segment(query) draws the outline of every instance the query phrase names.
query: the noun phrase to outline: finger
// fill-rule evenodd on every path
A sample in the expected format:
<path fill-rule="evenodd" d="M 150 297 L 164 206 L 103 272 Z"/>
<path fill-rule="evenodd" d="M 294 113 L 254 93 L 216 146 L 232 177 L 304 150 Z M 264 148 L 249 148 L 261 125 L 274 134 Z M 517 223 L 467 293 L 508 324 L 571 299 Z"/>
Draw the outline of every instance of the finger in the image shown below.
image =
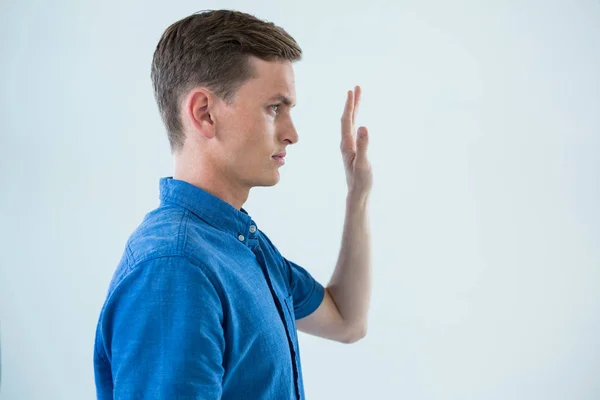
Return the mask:
<path fill-rule="evenodd" d="M 352 118 L 352 122 L 354 125 L 356 118 L 356 117 L 360 103 L 361 96 L 362 90 L 360 86 L 355 86 L 354 98 L 354 102 Z"/>
<path fill-rule="evenodd" d="M 341 120 L 342 130 L 342 141 L 341 145 L 342 151 L 353 151 L 355 139 L 352 130 L 353 125 L 352 122 L 352 115 L 354 104 L 354 93 L 351 91 L 347 91 L 347 97 L 345 107 Z"/>
<path fill-rule="evenodd" d="M 351 128 L 352 118 L 354 103 L 354 94 L 351 90 L 347 91 L 347 97 L 344 110 L 342 117 L 342 128 Z"/>
<path fill-rule="evenodd" d="M 357 145 L 356 158 L 357 162 L 367 161 L 367 151 L 369 139 L 367 127 L 362 126 L 358 130 L 357 141 Z"/>

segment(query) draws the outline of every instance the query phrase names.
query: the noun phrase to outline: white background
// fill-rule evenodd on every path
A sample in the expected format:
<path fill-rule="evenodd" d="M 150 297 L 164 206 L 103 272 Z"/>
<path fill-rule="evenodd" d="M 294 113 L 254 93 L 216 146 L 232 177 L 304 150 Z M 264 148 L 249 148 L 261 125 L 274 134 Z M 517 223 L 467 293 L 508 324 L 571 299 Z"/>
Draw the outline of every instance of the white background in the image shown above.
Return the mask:
<path fill-rule="evenodd" d="M 298 104 L 293 113 L 301 140 L 291 147 L 277 187 L 252 189 L 246 208 L 286 257 L 304 266 L 325 286 L 337 261 L 344 215 L 346 183 L 339 148 L 339 122 L 347 90 L 360 83 L 364 97 L 357 122 L 370 128 L 370 153 L 375 175 L 371 204 L 374 279 L 368 336 L 353 346 L 299 334 L 307 399 L 471 399 L 600 399 L 600 4 L 596 1 L 488 1 L 484 2 L 408 1 L 327 2 L 139 1 L 4 1 L 0 4 L 0 326 L 2 374 L 1 399 L 86 399 L 95 397 L 92 357 L 96 322 L 110 280 L 127 239 L 146 213 L 158 205 L 158 179 L 172 174 L 172 158 L 152 93 L 150 68 L 153 51 L 166 26 L 198 10 L 213 8 L 235 8 L 282 25 L 302 46 L 305 58 L 295 65 Z"/>

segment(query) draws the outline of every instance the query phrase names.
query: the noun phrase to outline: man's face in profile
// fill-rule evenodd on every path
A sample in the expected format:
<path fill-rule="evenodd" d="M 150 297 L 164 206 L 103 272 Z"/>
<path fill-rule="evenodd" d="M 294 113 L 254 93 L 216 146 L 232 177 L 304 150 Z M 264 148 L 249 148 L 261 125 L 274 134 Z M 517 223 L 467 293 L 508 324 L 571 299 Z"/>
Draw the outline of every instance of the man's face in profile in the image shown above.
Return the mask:
<path fill-rule="evenodd" d="M 272 156 L 285 150 L 287 146 L 298 141 L 298 136 L 290 115 L 291 107 L 295 105 L 295 93 L 294 74 L 291 61 L 266 61 L 250 56 L 250 60 L 254 68 L 254 77 L 247 81 L 240 87 L 231 104 L 220 102 L 217 118 L 216 134 L 219 139 L 219 145 L 215 147 L 213 157 L 220 162 L 220 166 L 229 178 L 238 184 L 249 187 L 262 186 L 274 186 L 279 180 L 279 170 L 281 163 Z"/>

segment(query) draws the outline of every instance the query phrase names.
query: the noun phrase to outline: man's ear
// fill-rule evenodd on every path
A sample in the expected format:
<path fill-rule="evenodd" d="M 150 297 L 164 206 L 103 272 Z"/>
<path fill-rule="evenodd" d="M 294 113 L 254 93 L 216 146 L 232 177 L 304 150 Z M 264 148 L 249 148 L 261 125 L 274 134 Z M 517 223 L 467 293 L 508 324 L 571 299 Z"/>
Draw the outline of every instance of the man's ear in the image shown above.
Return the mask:
<path fill-rule="evenodd" d="M 186 100 L 184 109 L 186 118 L 195 131 L 202 136 L 209 139 L 215 136 L 214 106 L 215 106 L 213 93 L 203 88 L 196 88 L 189 93 Z"/>

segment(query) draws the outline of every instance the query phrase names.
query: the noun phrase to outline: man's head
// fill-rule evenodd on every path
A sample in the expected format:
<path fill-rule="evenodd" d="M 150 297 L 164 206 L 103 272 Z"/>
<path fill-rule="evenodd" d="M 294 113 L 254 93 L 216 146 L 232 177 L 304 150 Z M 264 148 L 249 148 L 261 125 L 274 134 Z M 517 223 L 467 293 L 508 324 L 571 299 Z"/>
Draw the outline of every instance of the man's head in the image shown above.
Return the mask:
<path fill-rule="evenodd" d="M 292 37 L 281 28 L 241 12 L 226 10 L 219 10 L 193 14 L 169 26 L 161 37 L 154 54 L 151 73 L 155 97 L 164 123 L 167 130 L 172 153 L 189 169 L 200 168 L 214 179 L 223 179 L 238 188 L 274 185 L 279 180 L 278 162 L 272 157 L 297 141 L 298 137 L 290 116 L 290 109 L 296 101 L 292 63 L 301 58 L 301 49 Z"/>

